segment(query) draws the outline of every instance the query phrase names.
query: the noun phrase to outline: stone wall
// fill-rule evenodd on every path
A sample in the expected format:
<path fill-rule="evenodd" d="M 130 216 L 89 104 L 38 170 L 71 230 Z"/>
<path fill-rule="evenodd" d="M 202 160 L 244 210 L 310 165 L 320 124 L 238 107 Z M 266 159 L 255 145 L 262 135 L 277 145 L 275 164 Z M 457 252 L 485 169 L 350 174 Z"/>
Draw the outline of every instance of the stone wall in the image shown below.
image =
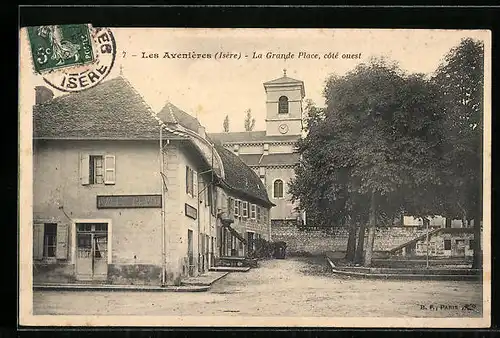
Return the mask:
<path fill-rule="evenodd" d="M 343 228 L 339 228 L 329 231 L 319 228 L 304 228 L 300 229 L 294 226 L 279 226 L 275 223 L 272 227 L 272 239 L 274 242 L 279 241 L 283 241 L 287 243 L 287 252 L 292 254 L 295 253 L 304 253 L 319 254 L 328 251 L 345 251 L 347 246 L 348 234 L 347 229 Z M 381 227 L 376 229 L 376 234 L 374 244 L 374 251 L 386 251 L 396 247 L 426 233 L 426 229 L 421 227 L 410 227 L 412 226 L 398 227 L 394 226 L 392 227 Z M 367 241 L 368 231 L 365 232 L 365 248 Z M 436 227 L 430 227 L 431 231 Z"/>

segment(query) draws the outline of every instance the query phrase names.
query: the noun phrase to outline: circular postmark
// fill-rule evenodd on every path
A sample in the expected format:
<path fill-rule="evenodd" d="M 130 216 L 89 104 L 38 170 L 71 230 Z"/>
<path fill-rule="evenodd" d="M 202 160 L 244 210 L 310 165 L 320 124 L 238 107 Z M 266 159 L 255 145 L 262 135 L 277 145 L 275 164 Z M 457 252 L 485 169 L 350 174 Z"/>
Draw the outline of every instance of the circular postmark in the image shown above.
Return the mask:
<path fill-rule="evenodd" d="M 64 92 L 78 92 L 95 86 L 107 77 L 113 68 L 116 56 L 116 45 L 114 37 L 110 29 L 106 28 L 97 28 L 92 27 L 90 30 L 92 41 L 92 52 L 94 56 L 94 61 L 90 63 L 81 65 L 77 65 L 67 68 L 55 69 L 49 72 L 41 73 L 44 81 L 52 87 Z"/>

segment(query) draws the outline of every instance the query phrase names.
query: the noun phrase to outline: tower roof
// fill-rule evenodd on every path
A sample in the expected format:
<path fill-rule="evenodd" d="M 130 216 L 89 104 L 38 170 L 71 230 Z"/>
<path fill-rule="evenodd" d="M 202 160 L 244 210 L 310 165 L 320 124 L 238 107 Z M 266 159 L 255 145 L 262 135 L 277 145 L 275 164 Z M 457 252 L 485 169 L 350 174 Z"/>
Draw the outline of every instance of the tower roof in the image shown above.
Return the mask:
<path fill-rule="evenodd" d="M 284 68 L 283 72 L 283 76 L 279 78 L 265 82 L 264 81 L 264 86 L 267 90 L 267 87 L 278 87 L 282 85 L 299 85 L 301 88 L 301 93 L 304 98 L 305 94 L 304 82 L 287 76 L 286 71 Z"/>

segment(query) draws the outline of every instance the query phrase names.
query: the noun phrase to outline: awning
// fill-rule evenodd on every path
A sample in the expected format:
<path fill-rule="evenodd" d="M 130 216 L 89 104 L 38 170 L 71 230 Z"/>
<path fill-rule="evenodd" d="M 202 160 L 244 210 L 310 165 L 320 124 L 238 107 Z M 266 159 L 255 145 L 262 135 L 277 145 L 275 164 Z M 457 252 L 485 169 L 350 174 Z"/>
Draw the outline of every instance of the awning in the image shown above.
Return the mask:
<path fill-rule="evenodd" d="M 247 242 L 245 238 L 241 235 L 233 228 L 229 225 L 224 226 L 229 230 L 232 235 L 239 239 L 242 243 L 247 244 Z"/>

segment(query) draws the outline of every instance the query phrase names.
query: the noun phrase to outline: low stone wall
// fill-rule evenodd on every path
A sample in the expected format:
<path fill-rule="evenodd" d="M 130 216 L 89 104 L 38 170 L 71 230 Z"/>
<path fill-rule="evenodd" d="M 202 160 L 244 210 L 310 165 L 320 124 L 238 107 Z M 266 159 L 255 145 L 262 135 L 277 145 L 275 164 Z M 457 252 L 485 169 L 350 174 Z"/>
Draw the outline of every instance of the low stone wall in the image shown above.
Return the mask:
<path fill-rule="evenodd" d="M 145 264 L 132 264 L 128 265 L 120 264 L 108 264 L 108 282 L 112 284 L 123 285 L 161 285 L 161 275 L 162 267 L 160 266 Z"/>
<path fill-rule="evenodd" d="M 141 264 L 126 265 L 116 264 L 108 264 L 108 275 L 107 282 L 111 284 L 124 285 L 161 285 L 161 266 Z M 33 281 L 35 284 L 40 283 L 59 283 L 63 284 L 70 283 L 77 283 L 74 264 L 58 263 L 35 263 L 33 270 Z"/>
<path fill-rule="evenodd" d="M 75 282 L 75 276 L 74 274 L 75 268 L 74 264 L 58 263 L 43 263 L 35 262 L 33 266 L 33 283 L 70 283 Z"/>
<path fill-rule="evenodd" d="M 336 228 L 332 231 L 319 228 L 302 228 L 300 229 L 295 226 L 280 226 L 276 223 L 272 228 L 272 241 L 283 241 L 287 243 L 287 252 L 292 254 L 297 253 L 301 253 L 320 254 L 326 251 L 345 251 L 347 246 L 348 232 L 346 228 Z M 395 226 L 391 227 L 380 227 L 376 229 L 374 248 L 375 251 L 387 251 L 426 233 L 426 229 L 421 227 L 405 226 Z M 365 231 L 365 248 L 367 243 L 368 230 Z M 437 227 L 430 227 L 431 231 Z"/>

